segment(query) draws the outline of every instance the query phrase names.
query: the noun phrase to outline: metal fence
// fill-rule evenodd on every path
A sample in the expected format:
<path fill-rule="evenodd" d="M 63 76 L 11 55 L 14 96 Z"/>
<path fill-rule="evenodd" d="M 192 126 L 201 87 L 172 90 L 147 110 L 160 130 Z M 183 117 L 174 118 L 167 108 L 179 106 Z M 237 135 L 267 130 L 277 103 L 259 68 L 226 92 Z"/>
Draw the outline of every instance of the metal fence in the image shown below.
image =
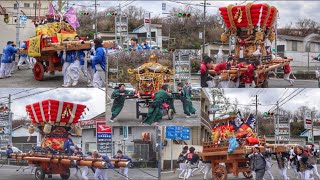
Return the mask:
<path fill-rule="evenodd" d="M 290 63 L 291 69 L 294 73 L 300 72 L 304 73 L 309 72 L 313 72 L 319 68 L 320 66 L 320 62 L 315 60 L 313 60 L 312 56 L 318 57 L 318 53 L 310 52 L 302 52 L 290 51 L 286 51 L 284 54 L 285 56 L 294 58 L 292 59 L 294 60 Z"/>

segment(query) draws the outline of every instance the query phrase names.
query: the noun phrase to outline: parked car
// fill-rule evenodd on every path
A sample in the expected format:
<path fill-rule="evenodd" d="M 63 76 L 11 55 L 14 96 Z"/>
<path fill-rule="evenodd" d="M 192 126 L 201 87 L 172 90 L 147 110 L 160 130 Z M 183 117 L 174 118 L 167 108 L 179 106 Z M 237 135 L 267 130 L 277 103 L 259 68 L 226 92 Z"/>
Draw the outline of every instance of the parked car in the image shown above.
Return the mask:
<path fill-rule="evenodd" d="M 8 156 L 6 154 L 6 150 L 7 148 L 8 147 L 4 146 L 0 148 L 0 158 Z M 22 153 L 22 151 L 16 147 L 12 147 L 13 152 L 16 153 Z"/>
<path fill-rule="evenodd" d="M 190 84 L 192 93 L 194 96 L 199 96 L 201 92 L 201 88 L 202 89 L 199 83 L 192 83 Z"/>
<path fill-rule="evenodd" d="M 126 87 L 126 90 L 130 91 L 134 93 L 135 91 L 134 85 L 133 87 L 130 83 L 124 83 Z"/>

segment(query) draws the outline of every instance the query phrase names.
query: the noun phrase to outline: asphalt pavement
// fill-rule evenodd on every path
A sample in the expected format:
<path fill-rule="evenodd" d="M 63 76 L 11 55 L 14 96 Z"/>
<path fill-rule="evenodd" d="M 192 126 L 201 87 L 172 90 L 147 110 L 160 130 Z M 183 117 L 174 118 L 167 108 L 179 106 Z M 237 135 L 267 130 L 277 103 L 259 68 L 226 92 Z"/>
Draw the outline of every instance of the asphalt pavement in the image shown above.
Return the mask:
<path fill-rule="evenodd" d="M 138 120 L 136 117 L 136 99 L 127 99 L 121 112 L 112 124 L 109 120 L 111 116 L 111 111 L 112 103 L 108 104 L 107 109 L 107 124 L 113 126 L 140 126 L 142 122 L 142 117 L 140 116 Z M 168 119 L 168 116 L 164 116 L 162 120 L 161 119 L 158 125 L 162 125 L 183 126 L 200 126 L 200 116 L 199 114 L 195 117 L 186 118 L 186 116 L 183 111 L 183 107 L 181 101 L 179 100 L 174 100 L 174 105 L 176 110 L 176 114 L 174 114 L 174 118 L 171 120 Z M 197 113 L 199 113 L 200 107 L 200 101 L 193 101 L 193 105 L 196 110 L 197 108 Z M 141 108 L 141 112 L 147 112 L 148 108 L 144 107 L 146 108 Z"/>
<path fill-rule="evenodd" d="M 177 180 L 179 175 L 181 171 L 179 170 L 178 169 L 175 173 L 175 175 L 172 171 L 162 172 L 161 175 L 161 179 L 170 180 Z M 271 168 L 271 172 L 274 177 L 274 180 L 281 180 L 283 179 L 281 175 L 280 174 L 278 166 L 276 161 L 273 161 L 273 164 Z M 194 174 L 189 180 L 203 180 L 203 173 L 201 173 L 198 169 Z M 287 176 L 288 176 L 290 180 L 298 180 L 298 179 L 295 175 L 293 170 L 292 169 L 288 169 L 287 172 Z M 238 177 L 233 176 L 232 174 L 228 174 L 227 180 L 247 179 L 241 174 L 240 173 Z M 271 180 L 270 175 L 269 177 L 266 173 L 264 176 L 264 180 Z M 209 180 L 213 180 L 212 175 L 212 173 L 210 173 L 209 178 Z M 318 173 L 320 169 L 319 166 L 320 166 L 318 163 Z M 310 180 L 313 180 L 313 178 L 310 178 Z"/>
<path fill-rule="evenodd" d="M 268 80 L 269 88 L 318 88 L 318 81 L 316 80 L 304 80 L 296 79 L 294 83 L 294 86 L 291 86 L 288 81 L 282 80 L 284 79 L 275 78 L 271 78 Z"/>
<path fill-rule="evenodd" d="M 43 88 L 52 87 L 62 87 L 63 81 L 63 77 L 62 72 L 56 71 L 55 70 L 55 75 L 51 75 L 50 73 L 45 73 L 44 78 L 42 81 L 38 81 L 34 78 L 33 74 L 32 69 L 30 69 L 26 66 L 19 68 L 22 70 L 18 70 L 16 66 L 16 68 L 15 72 L 11 77 L 3 79 L 0 79 L 0 87 L 13 88 L 34 88 L 45 87 Z M 84 76 L 82 72 L 80 72 L 80 78 L 77 86 L 74 87 L 78 87 L 85 88 L 87 87 L 87 80 Z"/>
<path fill-rule="evenodd" d="M 21 168 L 19 171 L 15 171 L 20 168 L 18 166 L 4 165 L 2 168 L 0 164 L 0 180 L 33 180 L 35 179 L 34 175 L 30 174 L 30 170 L 26 170 L 23 172 Z M 148 168 L 138 169 L 132 168 L 134 169 L 129 169 L 129 173 L 128 174 L 130 179 L 135 180 L 156 180 L 158 175 L 158 170 L 155 168 Z M 109 169 L 107 170 L 108 178 L 110 180 L 125 180 L 125 177 L 116 172 L 117 170 L 119 173 L 119 169 Z M 89 168 L 89 172 L 88 179 L 93 180 L 94 179 L 94 175 L 92 171 Z M 60 176 L 58 175 L 53 175 L 51 180 L 61 180 Z M 76 180 L 75 176 L 71 175 L 69 179 L 72 180 Z M 46 175 L 46 179 L 48 179 L 47 177 Z"/>

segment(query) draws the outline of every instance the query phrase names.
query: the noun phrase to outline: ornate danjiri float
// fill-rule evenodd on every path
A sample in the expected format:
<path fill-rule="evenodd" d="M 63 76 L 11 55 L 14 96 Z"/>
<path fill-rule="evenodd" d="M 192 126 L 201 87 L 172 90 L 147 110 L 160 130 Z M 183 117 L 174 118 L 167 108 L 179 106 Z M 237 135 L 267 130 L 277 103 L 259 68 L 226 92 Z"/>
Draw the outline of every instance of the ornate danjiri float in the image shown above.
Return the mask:
<path fill-rule="evenodd" d="M 73 130 L 77 136 L 81 136 L 82 131 L 79 124 L 79 120 L 87 108 L 85 105 L 48 99 L 43 101 L 34 103 L 26 106 L 26 110 L 31 120 L 31 124 L 29 127 L 29 133 L 31 134 L 38 128 L 42 137 L 41 147 L 35 148 L 29 153 L 25 153 L 11 154 L 12 159 L 19 161 L 26 161 L 30 164 L 34 164 L 36 168 L 35 173 L 35 179 L 39 180 L 43 180 L 46 174 L 50 175 L 59 173 L 62 179 L 68 179 L 70 176 L 70 167 L 75 167 L 75 165 L 102 168 L 107 168 L 107 163 L 101 158 L 88 158 L 76 156 L 70 156 L 64 153 L 64 142 L 67 138 L 70 131 Z M 126 167 L 130 163 L 126 160 L 120 159 L 111 159 L 109 160 L 117 167 Z"/>
<path fill-rule="evenodd" d="M 80 41 L 74 41 L 74 38 L 77 34 L 75 29 L 71 25 L 64 21 L 58 21 L 53 20 L 53 16 L 48 15 L 43 24 L 37 24 L 35 36 L 26 41 L 26 48 L 20 49 L 19 53 L 28 54 L 29 57 L 33 57 L 37 60 L 33 68 L 33 72 L 35 80 L 41 81 L 44 77 L 44 72 L 49 72 L 53 74 L 57 71 L 61 71 L 63 65 L 59 57 L 58 52 L 76 50 L 84 50 L 88 53 L 92 46 L 90 41 L 85 41 L 85 37 Z M 103 41 L 103 48 L 111 48 L 117 46 L 113 41 Z M 67 39 L 69 41 L 63 41 Z"/>
<path fill-rule="evenodd" d="M 294 144 L 267 144 L 265 138 L 258 137 L 254 130 L 252 126 L 252 122 L 253 115 L 250 115 L 244 123 L 239 123 L 239 119 L 235 116 L 231 116 L 226 118 L 216 119 L 212 122 L 211 126 L 213 127 L 212 130 L 211 142 L 207 142 L 203 143 L 203 151 L 199 154 L 204 160 L 209 161 L 210 159 L 212 166 L 212 175 L 215 180 L 227 180 L 227 175 L 231 173 L 237 177 L 239 173 L 242 173 L 245 177 L 249 179 L 253 177 L 251 171 L 249 167 L 249 159 L 246 155 L 252 153 L 253 147 L 258 146 L 261 152 L 265 152 L 265 148 L 269 147 L 272 153 L 289 152 L 290 148 L 298 145 Z"/>
<path fill-rule="evenodd" d="M 270 51 L 268 52 L 266 48 L 268 39 L 271 43 L 276 41 L 275 24 L 277 20 L 278 11 L 276 7 L 265 4 L 258 4 L 248 3 L 244 5 L 237 6 L 233 5 L 229 5 L 226 7 L 220 7 L 219 9 L 222 21 L 226 27 L 226 31 L 221 34 L 221 41 L 225 43 L 230 41 L 233 38 L 235 42 L 234 51 L 234 59 L 238 62 L 243 61 L 247 61 L 248 63 L 252 63 L 257 60 L 260 60 L 260 65 L 255 70 L 255 76 L 254 80 L 257 87 L 268 87 L 268 73 L 289 63 L 294 59 L 290 58 L 285 59 L 273 56 Z M 247 68 L 240 68 L 232 67 L 231 70 L 222 71 L 220 75 L 220 80 L 224 81 L 236 78 L 244 74 L 247 70 Z M 211 70 L 209 74 L 216 74 L 215 70 Z"/>
<path fill-rule="evenodd" d="M 140 107 L 147 108 L 151 103 L 155 93 L 161 89 L 162 85 L 167 84 L 172 85 L 173 81 L 172 79 L 175 73 L 175 71 L 166 66 L 161 65 L 158 61 L 158 56 L 154 54 L 150 54 L 150 60 L 146 62 L 140 66 L 134 69 L 128 68 L 128 72 L 131 76 L 131 82 L 136 86 L 136 90 L 135 94 L 138 95 L 139 99 L 136 103 L 136 116 L 139 120 L 140 114 L 144 120 L 147 113 L 143 113 L 140 111 Z M 170 120 L 172 116 L 168 114 Z"/>

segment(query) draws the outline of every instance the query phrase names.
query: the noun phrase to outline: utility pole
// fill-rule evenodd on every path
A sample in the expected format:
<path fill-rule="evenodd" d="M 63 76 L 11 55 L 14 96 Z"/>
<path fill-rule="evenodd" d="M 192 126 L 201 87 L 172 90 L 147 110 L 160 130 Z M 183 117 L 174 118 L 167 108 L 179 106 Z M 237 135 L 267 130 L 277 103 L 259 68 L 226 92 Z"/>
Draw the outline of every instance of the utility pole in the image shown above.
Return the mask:
<path fill-rule="evenodd" d="M 20 2 L 17 1 L 19 0 L 16 0 L 17 4 L 17 12 L 16 27 L 16 44 L 19 49 L 20 47 Z"/>
<path fill-rule="evenodd" d="M 9 112 L 9 119 L 10 131 L 9 144 L 12 145 L 12 120 L 13 116 L 12 118 L 11 103 L 11 95 L 10 93 L 8 98 L 9 100 L 8 106 Z"/>
<path fill-rule="evenodd" d="M 313 124 L 315 116 L 315 111 L 311 111 L 311 128 L 312 142 L 314 145 L 314 128 Z"/>
<path fill-rule="evenodd" d="M 258 137 L 259 135 L 259 128 L 258 115 L 258 95 L 256 95 L 256 111 L 255 116 L 256 114 L 256 130 Z"/>
<path fill-rule="evenodd" d="M 95 1 L 95 5 L 94 3 L 95 7 L 95 33 L 94 37 L 97 38 L 97 4 L 96 0 Z"/>
<path fill-rule="evenodd" d="M 206 21 L 205 23 L 206 15 L 206 4 L 207 6 L 206 0 L 204 0 L 204 9 L 203 22 L 204 26 L 202 27 L 204 28 L 203 31 L 203 43 L 202 56 L 204 56 L 205 52 L 205 37 L 206 33 L 205 35 L 206 25 Z"/>
<path fill-rule="evenodd" d="M 276 120 L 277 124 L 276 122 L 277 136 L 276 137 L 278 138 L 277 143 L 280 143 L 279 136 L 279 103 L 277 100 L 277 109 L 276 116 Z"/>

